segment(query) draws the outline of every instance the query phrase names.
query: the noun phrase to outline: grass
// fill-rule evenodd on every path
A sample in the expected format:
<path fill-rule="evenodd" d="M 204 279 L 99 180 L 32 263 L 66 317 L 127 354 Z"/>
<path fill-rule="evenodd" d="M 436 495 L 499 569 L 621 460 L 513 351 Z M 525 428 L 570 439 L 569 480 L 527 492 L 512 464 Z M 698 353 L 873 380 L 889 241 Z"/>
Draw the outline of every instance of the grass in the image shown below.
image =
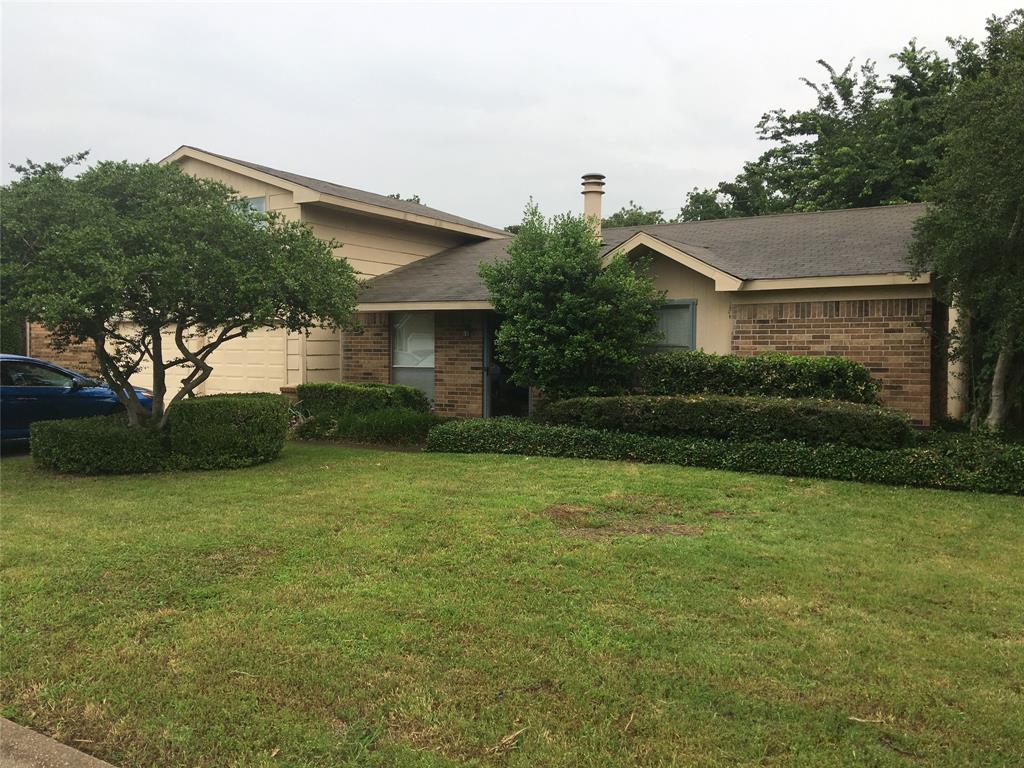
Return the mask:
<path fill-rule="evenodd" d="M 547 766 L 564 765 L 1009 766 L 1024 763 L 1024 504 L 1016 498 L 758 476 L 668 467 L 533 458 L 402 453 L 291 443 L 278 463 L 239 471 L 113 478 L 70 478 L 35 471 L 23 456 L 3 460 L 2 713 L 121 766 Z"/>

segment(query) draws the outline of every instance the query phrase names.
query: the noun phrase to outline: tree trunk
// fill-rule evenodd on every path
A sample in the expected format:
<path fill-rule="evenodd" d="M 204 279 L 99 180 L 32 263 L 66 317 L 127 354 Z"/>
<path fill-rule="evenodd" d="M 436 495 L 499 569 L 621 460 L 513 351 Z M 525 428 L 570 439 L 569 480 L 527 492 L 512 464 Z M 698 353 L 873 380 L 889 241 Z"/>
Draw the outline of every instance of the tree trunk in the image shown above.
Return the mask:
<path fill-rule="evenodd" d="M 150 329 L 153 372 L 153 391 L 151 411 L 152 424 L 163 427 L 164 404 L 166 392 L 166 372 L 163 355 L 161 329 L 159 325 Z"/>
<path fill-rule="evenodd" d="M 1010 400 L 1007 388 L 1014 351 L 1015 333 L 1010 333 L 1005 340 L 1000 350 L 993 377 L 989 412 L 985 420 L 985 424 L 988 429 L 993 430 L 1001 428 L 1010 409 Z"/>

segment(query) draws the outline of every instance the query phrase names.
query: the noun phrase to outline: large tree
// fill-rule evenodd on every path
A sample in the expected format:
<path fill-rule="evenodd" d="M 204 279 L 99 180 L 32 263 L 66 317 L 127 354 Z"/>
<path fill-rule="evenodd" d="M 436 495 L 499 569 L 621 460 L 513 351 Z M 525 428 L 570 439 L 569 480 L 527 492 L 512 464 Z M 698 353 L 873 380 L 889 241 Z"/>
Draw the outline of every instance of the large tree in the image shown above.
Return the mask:
<path fill-rule="evenodd" d="M 1020 26 L 1021 14 L 1015 27 L 993 19 L 987 49 L 980 51 L 967 41 L 960 41 L 974 59 L 972 76 L 961 81 L 950 100 L 944 137 L 945 151 L 932 182 L 927 187 L 927 197 L 934 203 L 918 226 L 912 254 L 918 269 L 933 272 L 947 291 L 949 301 L 967 315 L 973 334 L 956 352 L 973 359 L 976 375 L 976 423 L 982 406 L 989 404 L 985 423 L 990 429 L 1003 426 L 1024 372 L 1024 27 Z"/>
<path fill-rule="evenodd" d="M 656 311 L 664 301 L 643 269 L 620 253 L 604 258 L 592 222 L 583 216 L 563 215 L 547 221 L 532 202 L 508 249 L 509 259 L 481 266 L 481 274 L 489 290 L 494 308 L 503 318 L 496 335 L 497 354 L 510 364 L 516 384 L 535 387 L 552 397 L 605 393 L 624 390 L 646 348 L 657 342 Z"/>
<path fill-rule="evenodd" d="M 307 226 L 272 213 L 257 213 L 224 184 L 184 174 L 177 166 L 148 163 L 102 162 L 73 177 L 68 170 L 85 159 L 85 152 L 56 162 L 15 167 L 21 177 L 0 191 L 0 226 L 4 311 L 19 312 L 51 329 L 56 344 L 91 342 L 103 377 L 125 405 L 131 423 L 163 428 L 168 408 L 200 386 L 211 375 L 210 357 L 218 347 L 263 327 L 305 331 L 315 325 L 347 326 L 354 311 L 358 282 L 349 263 L 332 255 L 336 244 L 319 240 Z M 153 405 L 150 411 L 143 407 L 128 380 L 146 363 L 152 368 Z M 172 369 L 182 372 L 180 384 L 169 386 L 168 378 Z"/>
<path fill-rule="evenodd" d="M 814 105 L 792 111 L 774 109 L 764 114 L 757 125 L 758 138 L 771 146 L 756 159 L 745 163 L 741 172 L 731 181 L 724 181 L 712 188 L 692 190 L 676 219 L 682 221 L 869 206 L 920 201 L 924 184 L 934 170 L 940 157 L 943 107 L 959 75 L 957 65 L 913 41 L 891 57 L 898 63 L 895 74 L 882 78 L 871 60 L 857 68 L 852 60 L 840 70 L 823 60 L 817 62 L 827 76 L 822 82 L 801 79 L 814 94 Z"/>

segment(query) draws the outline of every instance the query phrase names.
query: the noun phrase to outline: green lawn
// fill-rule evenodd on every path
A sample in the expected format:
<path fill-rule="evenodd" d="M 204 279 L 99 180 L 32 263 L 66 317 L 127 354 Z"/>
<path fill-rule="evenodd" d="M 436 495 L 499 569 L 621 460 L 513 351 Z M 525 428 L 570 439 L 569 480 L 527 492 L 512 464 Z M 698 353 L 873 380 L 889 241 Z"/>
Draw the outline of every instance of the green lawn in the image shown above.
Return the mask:
<path fill-rule="evenodd" d="M 2 714 L 122 766 L 539 766 L 694 765 L 881 766 L 1022 765 L 1024 755 L 1024 502 L 1013 498 L 603 462 L 404 453 L 290 443 L 281 461 L 249 470 L 123 478 L 68 478 L 35 471 L 24 456 L 2 461 Z"/>

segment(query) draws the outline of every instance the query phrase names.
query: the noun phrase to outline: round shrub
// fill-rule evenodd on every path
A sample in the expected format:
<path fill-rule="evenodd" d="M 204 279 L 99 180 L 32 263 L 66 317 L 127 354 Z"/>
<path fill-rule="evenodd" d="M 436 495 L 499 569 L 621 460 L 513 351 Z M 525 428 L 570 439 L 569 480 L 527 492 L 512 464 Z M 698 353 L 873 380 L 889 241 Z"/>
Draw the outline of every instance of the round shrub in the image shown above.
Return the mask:
<path fill-rule="evenodd" d="M 279 456 L 283 448 L 289 425 L 289 403 L 284 396 L 268 393 L 245 393 L 206 396 L 182 400 L 168 410 L 169 443 L 175 469 L 210 469 L 243 467 L 268 462 Z"/>
<path fill-rule="evenodd" d="M 63 473 L 88 475 L 141 473 L 158 471 L 167 465 L 168 453 L 165 436 L 148 429 L 129 426 L 123 413 L 109 416 L 38 422 L 33 423 L 30 428 L 31 455 L 36 465 Z"/>

